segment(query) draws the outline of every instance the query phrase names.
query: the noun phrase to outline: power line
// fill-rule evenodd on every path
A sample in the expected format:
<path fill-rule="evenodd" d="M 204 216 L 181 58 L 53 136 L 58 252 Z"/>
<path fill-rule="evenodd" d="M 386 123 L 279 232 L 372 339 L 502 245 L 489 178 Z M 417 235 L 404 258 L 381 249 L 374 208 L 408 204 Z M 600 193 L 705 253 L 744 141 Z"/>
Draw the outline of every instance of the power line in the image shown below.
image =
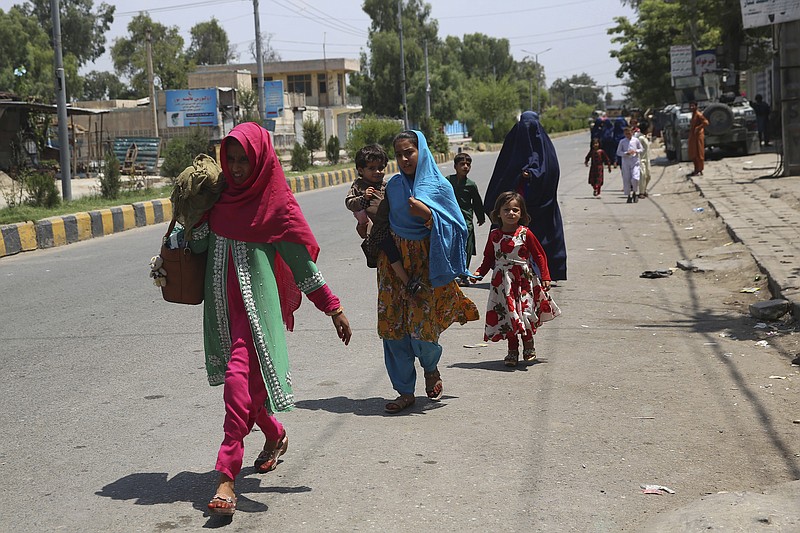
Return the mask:
<path fill-rule="evenodd" d="M 337 25 L 322 18 L 316 18 L 300 13 L 299 14 L 304 18 L 311 21 L 326 27 L 345 33 L 355 36 L 364 38 L 368 36 L 367 32 L 358 31 L 354 31 L 348 28 Z M 277 0 L 270 0 L 274 3 L 292 12 L 292 7 L 298 7 L 296 6 L 287 5 Z"/>
<path fill-rule="evenodd" d="M 190 3 L 173 5 L 154 8 L 115 13 L 115 16 L 134 16 L 143 13 L 151 13 L 172 11 L 192 7 L 199 7 L 229 3 L 238 3 L 246 0 L 206 0 Z"/>
<path fill-rule="evenodd" d="M 356 27 L 323 11 L 313 6 L 302 0 L 298 0 L 304 5 L 299 7 L 295 1 L 296 0 L 286 0 L 291 4 L 297 7 L 302 10 L 305 9 L 306 6 L 312 10 L 322 15 L 338 22 L 346 27 L 350 28 L 353 31 L 366 35 L 362 28 Z"/>

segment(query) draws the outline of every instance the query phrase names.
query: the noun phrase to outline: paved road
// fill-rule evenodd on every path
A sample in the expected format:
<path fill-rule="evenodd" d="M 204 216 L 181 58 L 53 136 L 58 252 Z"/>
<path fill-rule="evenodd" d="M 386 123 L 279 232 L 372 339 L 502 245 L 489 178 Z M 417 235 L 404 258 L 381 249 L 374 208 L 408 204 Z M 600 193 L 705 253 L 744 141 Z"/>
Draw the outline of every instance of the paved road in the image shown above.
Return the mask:
<path fill-rule="evenodd" d="M 667 267 L 709 245 L 730 240 L 712 213 L 691 211 L 701 200 L 689 181 L 676 177 L 677 167 L 657 167 L 652 199 L 628 206 L 615 192 L 620 177 L 612 177 L 601 200 L 591 197 L 583 161 L 587 142 L 581 135 L 555 141 L 562 165 L 561 199 L 570 254 L 570 279 L 552 292 L 565 313 L 537 334 L 540 363 L 511 372 L 502 366 L 503 346 L 465 348 L 482 341 L 482 324 L 454 327 L 443 334 L 445 401 L 435 405 L 421 399 L 407 416 L 385 416 L 381 408 L 391 392 L 375 330 L 375 273 L 365 268 L 351 218 L 342 205 L 347 186 L 301 194 L 299 200 L 322 247 L 319 265 L 329 283 L 341 296 L 356 334 L 350 347 L 339 346 L 329 319 L 305 302 L 298 313 L 296 330 L 289 338 L 298 409 L 281 417 L 290 433 L 290 450 L 276 471 L 260 478 L 248 466 L 238 484 L 240 509 L 231 525 L 235 530 L 332 531 L 635 531 L 653 517 L 719 491 L 755 490 L 800 478 L 796 425 L 798 397 L 793 381 L 767 379 L 792 372 L 778 342 L 768 351 L 743 338 L 732 348 L 719 334 L 737 326 L 752 331 L 752 323 L 729 306 L 730 289 L 710 275 L 677 272 L 667 279 L 639 279 L 641 271 Z M 214 487 L 213 463 L 221 435 L 221 389 L 207 387 L 203 365 L 199 308 L 165 304 L 147 280 L 147 264 L 164 228 L 158 225 L 58 248 L 11 256 L 0 261 L 0 355 L 6 375 L 2 388 L 0 463 L 6 482 L 0 490 L 0 511 L 7 531 L 193 531 L 219 525 L 201 512 Z M 497 154 L 476 154 L 472 175 L 484 190 Z M 676 495 L 643 495 L 641 482 L 670 486 Z M 262 442 L 255 433 L 247 439 L 246 458 L 254 458 Z M 483 309 L 487 287 L 478 285 L 466 291 Z M 706 242 L 686 236 L 689 224 L 707 228 Z M 759 296 L 735 294 L 742 302 Z"/>

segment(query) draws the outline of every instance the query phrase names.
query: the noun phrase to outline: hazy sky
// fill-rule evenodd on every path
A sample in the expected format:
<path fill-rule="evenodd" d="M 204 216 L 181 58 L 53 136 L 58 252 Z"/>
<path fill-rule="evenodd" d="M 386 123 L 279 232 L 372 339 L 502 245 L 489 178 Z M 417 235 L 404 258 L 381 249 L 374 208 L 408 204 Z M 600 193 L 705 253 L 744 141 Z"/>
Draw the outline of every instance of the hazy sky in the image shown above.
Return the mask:
<path fill-rule="evenodd" d="M 586 72 L 601 85 L 607 84 L 616 97 L 622 96 L 622 88 L 612 86 L 620 83 L 615 74 L 619 63 L 608 55 L 612 45 L 605 30 L 613 25 L 613 16 L 625 16 L 633 20 L 634 12 L 619 0 L 429 0 L 432 18 L 438 21 L 440 38 L 451 35 L 463 38 L 464 34 L 479 33 L 509 40 L 512 55 L 518 60 L 539 53 L 539 62 L 544 66 L 547 86 L 555 80 Z M 361 9 L 362 0 L 259 0 L 261 32 L 272 34 L 271 44 L 285 60 L 322 58 L 324 42 L 327 57 L 358 58 L 361 50 L 366 48 L 369 19 Z M 135 0 L 104 0 L 116 7 L 115 21 L 107 35 L 107 50 L 116 38 L 127 35 L 127 25 L 138 12 L 147 10 L 153 19 L 168 26 L 177 26 L 188 47 L 190 40 L 190 28 L 195 24 L 215 17 L 226 31 L 242 62 L 252 62 L 250 47 L 255 35 L 252 0 Z M 81 71 L 98 70 L 114 71 L 108 52 L 95 63 L 85 66 Z M 0 9 L 6 10 L 20 0 L 0 0 Z M 102 0 L 95 0 L 96 7 Z"/>

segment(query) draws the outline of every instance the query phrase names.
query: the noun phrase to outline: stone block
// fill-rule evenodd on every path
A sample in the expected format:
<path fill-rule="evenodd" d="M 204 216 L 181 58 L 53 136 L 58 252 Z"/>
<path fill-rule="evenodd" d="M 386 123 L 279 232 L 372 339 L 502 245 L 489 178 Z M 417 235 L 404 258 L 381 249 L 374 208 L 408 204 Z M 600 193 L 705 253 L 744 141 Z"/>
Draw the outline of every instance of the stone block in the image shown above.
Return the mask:
<path fill-rule="evenodd" d="M 749 311 L 752 317 L 762 320 L 776 320 L 786 314 L 790 309 L 790 302 L 782 299 L 773 299 L 754 303 L 749 305 Z"/>

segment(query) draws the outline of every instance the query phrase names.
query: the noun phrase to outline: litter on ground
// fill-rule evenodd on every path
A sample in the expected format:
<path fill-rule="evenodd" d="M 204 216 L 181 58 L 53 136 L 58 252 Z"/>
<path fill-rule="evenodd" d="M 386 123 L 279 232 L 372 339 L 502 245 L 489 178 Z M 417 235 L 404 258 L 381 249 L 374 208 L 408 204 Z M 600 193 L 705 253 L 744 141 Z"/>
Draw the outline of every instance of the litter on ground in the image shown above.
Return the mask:
<path fill-rule="evenodd" d="M 660 495 L 666 493 L 671 494 L 675 494 L 675 491 L 666 486 L 651 484 L 641 484 L 640 486 L 643 490 L 643 494 L 656 494 Z"/>
<path fill-rule="evenodd" d="M 761 289 L 757 287 L 745 287 L 740 290 L 740 293 L 755 293 L 759 291 Z"/>

